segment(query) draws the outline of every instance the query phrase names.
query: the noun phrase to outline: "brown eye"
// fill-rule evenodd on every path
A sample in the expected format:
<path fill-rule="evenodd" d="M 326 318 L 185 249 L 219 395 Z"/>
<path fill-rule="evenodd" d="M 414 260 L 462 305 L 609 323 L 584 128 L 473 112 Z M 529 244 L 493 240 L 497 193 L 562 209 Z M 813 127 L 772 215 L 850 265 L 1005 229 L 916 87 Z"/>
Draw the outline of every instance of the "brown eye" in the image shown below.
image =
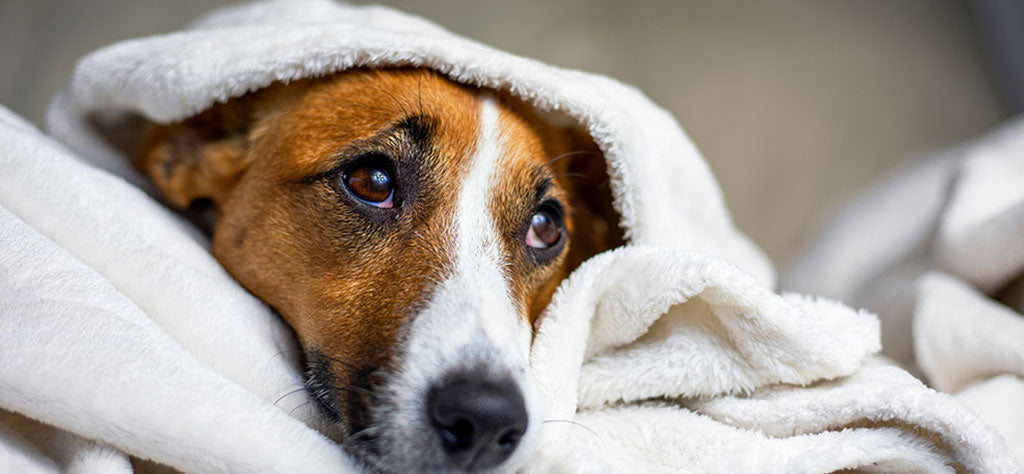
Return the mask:
<path fill-rule="evenodd" d="M 552 212 L 548 210 L 542 209 L 531 216 L 530 226 L 527 232 L 525 239 L 527 246 L 536 249 L 547 249 L 552 247 L 559 242 L 561 235 L 561 228 L 560 219 Z"/>
<path fill-rule="evenodd" d="M 394 204 L 394 187 L 392 178 L 389 172 L 382 168 L 373 166 L 361 166 L 347 172 L 343 177 L 345 185 L 353 196 L 366 203 L 381 208 L 391 208 Z"/>

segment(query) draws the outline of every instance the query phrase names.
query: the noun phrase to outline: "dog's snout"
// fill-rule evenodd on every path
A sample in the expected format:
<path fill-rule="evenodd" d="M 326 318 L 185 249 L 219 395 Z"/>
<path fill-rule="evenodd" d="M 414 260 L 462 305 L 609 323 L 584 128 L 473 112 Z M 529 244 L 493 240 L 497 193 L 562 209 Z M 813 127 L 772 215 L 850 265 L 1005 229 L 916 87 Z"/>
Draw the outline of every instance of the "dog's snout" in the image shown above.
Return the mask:
<path fill-rule="evenodd" d="M 506 460 L 516 448 L 527 428 L 528 418 L 522 393 L 515 383 L 510 380 L 492 380 L 477 376 L 454 377 L 434 389 L 429 403 L 430 417 L 448 459 L 455 467 L 471 470 L 484 469 L 496 466 Z"/>

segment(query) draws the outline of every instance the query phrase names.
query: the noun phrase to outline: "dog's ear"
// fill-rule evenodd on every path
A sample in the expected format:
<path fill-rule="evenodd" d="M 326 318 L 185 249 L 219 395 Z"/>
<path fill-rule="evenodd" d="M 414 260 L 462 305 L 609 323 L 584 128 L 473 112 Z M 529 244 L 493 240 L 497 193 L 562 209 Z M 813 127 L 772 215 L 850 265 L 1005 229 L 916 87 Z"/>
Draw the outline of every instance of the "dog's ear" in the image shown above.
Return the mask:
<path fill-rule="evenodd" d="M 134 165 L 151 179 L 169 203 L 185 210 L 196 200 L 205 199 L 218 203 L 223 201 L 249 164 L 247 150 L 252 115 L 246 100 L 235 100 L 224 104 L 219 104 L 198 115 L 178 123 L 151 126 L 137 152 L 132 154 Z"/>
<path fill-rule="evenodd" d="M 570 272 L 584 261 L 596 254 L 624 244 L 624 235 L 620 225 L 621 217 L 614 207 L 606 161 L 599 148 L 585 131 L 577 128 L 568 129 L 567 137 L 569 141 L 565 158 L 557 161 L 555 165 L 564 187 L 569 191 L 574 228 L 568 256 L 568 268 Z"/>

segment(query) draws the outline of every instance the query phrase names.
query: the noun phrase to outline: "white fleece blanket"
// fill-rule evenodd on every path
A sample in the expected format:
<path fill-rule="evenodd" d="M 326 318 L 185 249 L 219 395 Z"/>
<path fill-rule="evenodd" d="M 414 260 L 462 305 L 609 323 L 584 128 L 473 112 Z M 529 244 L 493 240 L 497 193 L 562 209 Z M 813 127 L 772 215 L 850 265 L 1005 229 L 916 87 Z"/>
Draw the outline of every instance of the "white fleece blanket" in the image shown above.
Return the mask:
<path fill-rule="evenodd" d="M 822 237 L 794 267 L 784 282 L 789 288 L 820 293 L 870 307 L 881 314 L 885 353 L 922 377 L 934 388 L 953 394 L 1004 435 L 1014 455 L 1024 462 L 1024 119 L 1018 118 L 980 139 L 912 165 L 852 202 L 827 228 Z"/>
<path fill-rule="evenodd" d="M 902 370 L 871 361 L 880 344 L 876 317 L 827 300 L 773 292 L 771 265 L 732 225 L 710 170 L 673 118 L 632 88 L 604 77 L 555 68 L 504 53 L 453 35 L 421 19 L 380 7 L 348 7 L 323 0 L 265 2 L 218 11 L 184 31 L 119 43 L 86 56 L 50 110 L 48 137 L 0 107 L 0 383 L 0 466 L 15 466 L 18 472 L 125 472 L 165 464 L 187 472 L 352 472 L 361 468 L 318 430 L 321 422 L 301 388 L 293 335 L 271 311 L 234 282 L 209 254 L 206 240 L 179 217 L 147 196 L 145 182 L 84 121 L 89 112 L 133 111 L 159 123 L 185 118 L 216 102 L 280 81 L 332 73 L 359 66 L 421 66 L 435 69 L 458 81 L 507 91 L 543 110 L 561 112 L 589 130 L 608 160 L 612 191 L 629 244 L 588 260 L 561 285 L 545 313 L 531 352 L 531 369 L 544 395 L 545 420 L 540 447 L 515 468 L 533 472 L 822 472 L 850 468 L 889 472 L 1020 472 L 998 435 L 954 399 L 926 388 Z"/>

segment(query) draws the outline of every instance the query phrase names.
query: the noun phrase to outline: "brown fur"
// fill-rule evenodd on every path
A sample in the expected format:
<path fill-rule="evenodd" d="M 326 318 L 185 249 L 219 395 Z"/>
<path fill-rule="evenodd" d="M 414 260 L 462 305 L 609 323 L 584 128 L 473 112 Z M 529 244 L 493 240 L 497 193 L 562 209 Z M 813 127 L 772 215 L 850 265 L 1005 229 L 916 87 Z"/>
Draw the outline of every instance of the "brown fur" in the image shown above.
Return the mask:
<path fill-rule="evenodd" d="M 402 327 L 453 263 L 452 217 L 459 185 L 467 173 L 477 137 L 480 90 L 455 84 L 432 72 L 418 70 L 350 71 L 326 78 L 275 86 L 215 107 L 181 123 L 154 127 L 135 161 L 172 204 L 184 208 L 199 199 L 212 199 L 219 213 L 213 239 L 213 253 L 244 287 L 279 311 L 295 331 L 303 347 L 337 363 L 331 364 L 332 386 L 360 385 L 366 374 L 389 368 Z M 604 162 L 588 137 L 546 124 L 523 104 L 503 96 L 499 114 L 507 154 L 499 165 L 501 181 L 493 190 L 492 215 L 501 232 L 508 264 L 506 273 L 523 316 L 534 323 L 560 281 L 587 256 L 622 243 L 607 191 Z M 394 157 L 408 173 L 399 172 L 396 180 L 403 193 L 393 215 L 354 204 L 332 182 L 334 169 L 367 152 Z M 536 185 L 545 178 L 553 182 L 545 196 L 558 199 L 566 209 L 566 226 L 572 242 L 551 262 L 532 261 L 521 245 L 535 205 Z M 419 117 L 410 129 L 400 127 L 411 117 Z M 430 135 L 424 143 L 416 135 Z"/>

